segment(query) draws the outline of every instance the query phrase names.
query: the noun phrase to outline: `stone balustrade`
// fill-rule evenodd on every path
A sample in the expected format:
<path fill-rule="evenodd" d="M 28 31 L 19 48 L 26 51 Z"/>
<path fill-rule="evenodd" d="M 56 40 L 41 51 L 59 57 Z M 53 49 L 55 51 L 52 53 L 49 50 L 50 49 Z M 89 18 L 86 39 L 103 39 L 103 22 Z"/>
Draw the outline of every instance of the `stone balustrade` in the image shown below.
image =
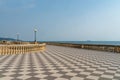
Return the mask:
<path fill-rule="evenodd" d="M 95 50 L 106 51 L 111 52 L 120 53 L 120 45 L 105 45 L 91 44 L 78 44 L 64 43 L 59 43 L 55 42 L 57 43 L 53 42 L 49 42 L 46 44 L 53 45 L 61 46 L 72 47 L 76 48 L 89 49 Z"/>
<path fill-rule="evenodd" d="M 104 51 L 115 52 L 120 53 L 120 46 L 110 45 L 89 45 L 85 44 L 80 46 L 82 47 L 80 48 L 87 49 L 99 50 Z"/>
<path fill-rule="evenodd" d="M 18 44 L 4 45 L 0 45 L 0 55 L 13 54 L 27 53 L 30 52 L 28 53 L 35 51 L 40 51 L 45 49 L 46 44 L 44 43 L 42 44 Z"/>

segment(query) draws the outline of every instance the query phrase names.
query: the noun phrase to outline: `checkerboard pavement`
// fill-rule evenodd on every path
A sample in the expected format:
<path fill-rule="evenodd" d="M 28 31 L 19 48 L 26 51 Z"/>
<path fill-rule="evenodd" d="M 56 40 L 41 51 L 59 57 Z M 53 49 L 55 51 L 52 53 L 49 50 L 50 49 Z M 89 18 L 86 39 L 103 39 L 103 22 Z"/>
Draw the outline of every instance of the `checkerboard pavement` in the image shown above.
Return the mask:
<path fill-rule="evenodd" d="M 34 53 L 18 54 L 8 55 L 1 55 L 0 58 L 0 80 L 120 80 L 120 54 L 116 53 L 106 52 L 90 50 L 79 49 L 75 48 L 64 47 L 47 45 L 47 47 L 45 51 L 38 52 Z"/>

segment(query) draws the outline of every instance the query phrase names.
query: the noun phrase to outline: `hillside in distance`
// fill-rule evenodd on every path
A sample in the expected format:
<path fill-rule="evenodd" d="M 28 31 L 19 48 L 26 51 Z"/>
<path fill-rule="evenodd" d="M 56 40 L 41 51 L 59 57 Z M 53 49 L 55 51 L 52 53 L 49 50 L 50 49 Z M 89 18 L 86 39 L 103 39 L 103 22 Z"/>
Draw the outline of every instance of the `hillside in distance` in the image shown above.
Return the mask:
<path fill-rule="evenodd" d="M 4 38 L 0 37 L 0 41 L 5 40 L 11 41 L 15 41 L 17 39 L 9 38 Z"/>

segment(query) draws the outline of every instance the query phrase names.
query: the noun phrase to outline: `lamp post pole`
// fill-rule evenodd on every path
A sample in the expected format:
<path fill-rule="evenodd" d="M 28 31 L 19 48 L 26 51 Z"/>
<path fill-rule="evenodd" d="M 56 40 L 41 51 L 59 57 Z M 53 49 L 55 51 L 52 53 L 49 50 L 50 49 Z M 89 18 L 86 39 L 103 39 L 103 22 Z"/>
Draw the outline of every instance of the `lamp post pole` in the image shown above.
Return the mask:
<path fill-rule="evenodd" d="M 37 29 L 34 29 L 34 42 L 36 43 L 37 42 L 36 37 Z"/>
<path fill-rule="evenodd" d="M 17 33 L 17 41 L 19 41 L 19 33 Z"/>

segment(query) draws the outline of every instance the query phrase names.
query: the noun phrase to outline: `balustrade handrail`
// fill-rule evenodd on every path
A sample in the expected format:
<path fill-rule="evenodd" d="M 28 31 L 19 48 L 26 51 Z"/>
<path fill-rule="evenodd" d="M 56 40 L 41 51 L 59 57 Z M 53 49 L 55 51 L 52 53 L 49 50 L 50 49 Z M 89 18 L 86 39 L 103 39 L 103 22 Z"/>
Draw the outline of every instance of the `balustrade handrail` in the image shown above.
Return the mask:
<path fill-rule="evenodd" d="M 11 54 L 24 53 L 35 51 L 40 51 L 45 49 L 46 44 L 44 43 L 42 44 L 18 44 L 4 45 L 0 45 L 0 55 Z"/>

